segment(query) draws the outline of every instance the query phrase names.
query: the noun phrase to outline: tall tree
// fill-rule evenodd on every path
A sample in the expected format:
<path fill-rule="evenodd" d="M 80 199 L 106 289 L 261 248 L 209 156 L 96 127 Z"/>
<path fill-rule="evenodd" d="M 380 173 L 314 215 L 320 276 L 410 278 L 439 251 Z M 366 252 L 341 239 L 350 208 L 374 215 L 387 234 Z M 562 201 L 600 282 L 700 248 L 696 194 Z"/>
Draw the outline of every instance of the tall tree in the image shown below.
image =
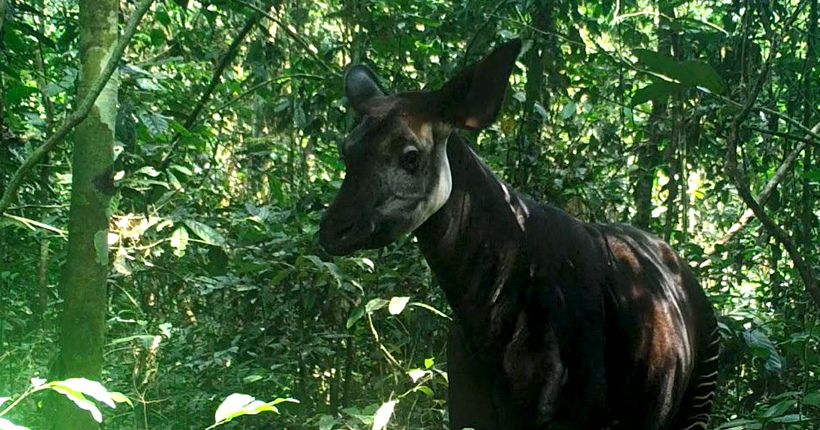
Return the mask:
<path fill-rule="evenodd" d="M 69 242 L 65 272 L 59 290 L 64 300 L 56 373 L 58 378 L 81 377 L 98 380 L 102 375 L 108 265 L 108 246 L 107 242 L 111 199 L 113 192 L 113 150 L 117 101 L 118 81 L 115 76 L 106 85 L 88 116 L 76 129 L 72 165 L 72 186 L 69 219 Z M 81 65 L 78 94 L 80 100 L 84 100 L 114 52 L 118 34 L 118 0 L 81 0 L 79 4 L 80 16 L 80 57 Z M 88 413 L 65 401 L 56 408 L 56 429 L 97 429 L 97 424 Z"/>

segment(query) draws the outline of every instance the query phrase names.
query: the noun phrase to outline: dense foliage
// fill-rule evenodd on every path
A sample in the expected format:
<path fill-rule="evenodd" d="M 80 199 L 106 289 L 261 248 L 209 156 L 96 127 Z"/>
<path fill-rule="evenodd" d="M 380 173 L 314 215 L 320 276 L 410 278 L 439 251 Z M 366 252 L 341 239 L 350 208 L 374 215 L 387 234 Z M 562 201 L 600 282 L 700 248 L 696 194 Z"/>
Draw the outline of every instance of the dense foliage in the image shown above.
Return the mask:
<path fill-rule="evenodd" d="M 468 134 L 477 151 L 502 177 L 535 199 L 550 202 L 584 219 L 599 222 L 630 222 L 668 239 L 693 266 L 718 311 L 723 342 L 720 392 L 712 427 L 743 429 L 807 429 L 820 427 L 818 250 L 820 205 L 820 89 L 818 0 L 771 2 L 752 0 L 565 1 L 249 0 L 203 2 L 178 0 L 156 2 L 139 26 L 120 66 L 111 233 L 104 385 L 134 402 L 104 411 L 106 428 L 207 428 L 216 408 L 230 393 L 243 392 L 264 400 L 288 396 L 300 402 L 278 405 L 281 415 L 237 418 L 225 428 L 371 428 L 378 408 L 394 429 L 445 427 L 447 306 L 410 237 L 383 250 L 332 259 L 315 240 L 319 216 L 341 182 L 342 168 L 335 148 L 354 122 L 342 96 L 341 75 L 349 62 L 370 64 L 391 91 L 435 86 L 503 40 L 521 36 L 526 42 L 500 119 L 486 132 Z M 70 135 L 27 173 L 10 206 L 0 211 L 0 396 L 17 396 L 28 389 L 31 377 L 51 377 L 63 293 L 57 288 L 65 261 L 73 142 Z M 14 173 L 78 105 L 78 5 L 74 0 L 0 0 L 0 191 L 5 192 Z M 6 418 L 36 429 L 49 419 L 41 397 L 29 396 Z M 745 215 L 744 186 L 761 199 L 758 216 Z M 127 20 L 135 5 L 122 1 L 121 22 Z"/>

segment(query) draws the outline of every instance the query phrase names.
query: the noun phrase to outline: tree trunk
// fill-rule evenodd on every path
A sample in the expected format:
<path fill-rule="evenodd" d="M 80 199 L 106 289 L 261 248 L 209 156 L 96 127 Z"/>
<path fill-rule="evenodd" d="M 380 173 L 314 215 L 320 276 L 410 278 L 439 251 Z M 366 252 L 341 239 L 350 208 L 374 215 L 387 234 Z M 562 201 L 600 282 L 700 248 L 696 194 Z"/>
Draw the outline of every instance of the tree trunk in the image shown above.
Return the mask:
<path fill-rule="evenodd" d="M 669 128 L 664 126 L 668 109 L 668 104 L 653 100 L 647 133 L 648 137 L 646 142 L 638 145 L 636 153 L 637 158 L 636 162 L 637 168 L 632 176 L 633 188 L 633 197 L 635 205 L 635 213 L 632 222 L 635 226 L 644 229 L 649 229 L 653 207 L 652 202 L 652 195 L 655 178 L 661 155 L 659 149 L 664 138 L 669 139 L 670 143 L 673 137 L 669 135 Z M 669 18 L 674 16 L 674 9 L 661 5 L 660 9 L 659 23 L 657 28 L 658 46 L 658 52 L 667 55 L 674 55 L 675 33 L 669 30 L 670 26 Z M 673 185 L 674 178 L 670 177 L 669 187 Z M 667 212 L 674 209 L 667 207 Z"/>
<path fill-rule="evenodd" d="M 60 331 L 59 352 L 55 376 L 59 378 L 82 377 L 100 381 L 103 365 L 103 349 L 106 307 L 106 285 L 108 270 L 108 248 L 107 239 L 110 216 L 109 209 L 113 191 L 113 151 L 118 83 L 116 74 L 106 85 L 88 116 L 76 129 L 72 165 L 72 187 L 68 229 L 69 233 L 68 252 L 65 271 L 60 287 L 60 292 L 64 300 Z M 78 99 L 82 100 L 87 95 L 113 53 L 118 38 L 118 0 L 80 0 L 80 50 L 81 70 L 79 84 Z M 80 429 L 97 429 L 98 425 L 87 411 L 81 410 L 70 402 L 61 399 L 55 409 L 54 427 L 65 430 Z"/>
<path fill-rule="evenodd" d="M 812 238 L 812 232 L 817 223 L 817 219 L 813 211 L 816 186 L 809 179 L 808 173 L 812 172 L 816 167 L 813 162 L 817 153 L 817 148 L 810 148 L 805 151 L 803 169 L 806 174 L 801 182 L 802 190 L 800 216 L 801 220 L 798 230 L 800 246 L 804 253 L 812 253 L 815 247 Z M 816 37 L 820 35 L 818 31 L 818 22 L 819 16 L 817 0 L 812 0 L 810 4 L 808 24 L 808 31 L 806 56 L 803 67 L 803 96 L 804 100 L 803 109 L 803 124 L 811 124 L 815 120 L 814 116 L 816 111 L 812 89 L 812 82 L 816 79 L 812 77 L 812 72 L 816 64 Z"/>
<path fill-rule="evenodd" d="M 550 62 L 554 61 L 556 44 L 551 37 L 547 37 L 546 43 L 536 43 L 525 55 L 524 61 L 527 66 L 527 81 L 525 87 L 526 98 L 523 107 L 516 138 L 518 151 L 518 156 L 510 178 L 514 186 L 525 190 L 530 193 L 534 192 L 533 186 L 530 182 L 535 170 L 539 156 L 542 133 L 545 119 L 536 113 L 535 108 L 536 102 L 543 107 L 548 108 L 550 101 L 549 90 L 545 90 L 545 74 Z M 553 2 L 538 1 L 534 3 L 531 13 L 533 18 L 532 27 L 544 34 L 552 34 L 554 30 Z"/>
<path fill-rule="evenodd" d="M 7 0 L 0 0 L 0 30 L 2 30 L 3 24 L 4 19 L 7 6 Z"/>

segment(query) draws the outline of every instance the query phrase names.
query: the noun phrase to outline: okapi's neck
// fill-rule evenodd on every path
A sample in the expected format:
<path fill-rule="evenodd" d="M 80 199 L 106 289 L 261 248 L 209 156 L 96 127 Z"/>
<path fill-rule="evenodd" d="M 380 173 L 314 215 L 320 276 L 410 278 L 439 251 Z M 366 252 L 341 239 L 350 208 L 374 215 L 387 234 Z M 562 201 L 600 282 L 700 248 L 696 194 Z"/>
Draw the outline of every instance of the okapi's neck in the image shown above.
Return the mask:
<path fill-rule="evenodd" d="M 478 158 L 457 133 L 452 133 L 449 138 L 447 151 L 452 177 L 452 192 L 444 206 L 415 231 L 424 255 L 442 287 L 449 303 L 458 319 L 473 324 L 482 325 L 494 317 L 493 309 L 504 293 L 504 284 L 521 257 L 524 230 L 529 211 L 526 205 L 509 186 L 500 181 Z"/>

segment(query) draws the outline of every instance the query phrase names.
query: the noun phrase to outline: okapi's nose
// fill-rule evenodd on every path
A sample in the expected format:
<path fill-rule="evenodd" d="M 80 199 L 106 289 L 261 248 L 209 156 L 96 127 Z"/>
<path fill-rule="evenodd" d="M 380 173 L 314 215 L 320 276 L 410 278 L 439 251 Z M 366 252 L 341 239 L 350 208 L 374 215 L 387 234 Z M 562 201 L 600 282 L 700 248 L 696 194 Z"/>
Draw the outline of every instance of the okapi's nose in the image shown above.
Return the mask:
<path fill-rule="evenodd" d="M 326 251 L 332 255 L 342 255 L 346 253 L 345 240 L 356 224 L 351 220 L 340 220 L 338 216 L 335 216 L 331 209 L 328 209 L 323 215 L 320 222 L 319 237 L 319 243 Z"/>

